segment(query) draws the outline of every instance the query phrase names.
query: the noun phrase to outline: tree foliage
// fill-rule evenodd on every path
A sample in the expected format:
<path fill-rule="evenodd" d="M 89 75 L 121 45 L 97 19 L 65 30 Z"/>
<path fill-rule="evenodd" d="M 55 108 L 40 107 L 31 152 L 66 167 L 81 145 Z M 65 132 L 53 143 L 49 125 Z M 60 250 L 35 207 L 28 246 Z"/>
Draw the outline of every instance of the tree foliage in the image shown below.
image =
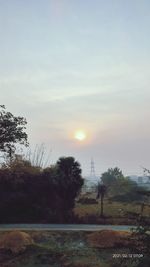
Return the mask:
<path fill-rule="evenodd" d="M 140 189 L 137 184 L 136 182 L 132 181 L 129 177 L 125 177 L 122 172 L 118 167 L 114 167 L 116 168 L 110 168 L 105 172 L 103 173 L 101 178 L 102 182 L 106 185 L 108 190 L 107 191 L 108 196 L 112 198 L 112 200 L 125 201 L 130 201 L 139 200 L 139 195 L 137 191 Z"/>
<path fill-rule="evenodd" d="M 79 163 L 72 157 L 62 157 L 57 161 L 56 165 L 57 175 L 57 182 L 58 186 L 59 194 L 64 200 L 63 205 L 63 209 L 65 213 L 65 210 L 69 210 L 73 208 L 75 203 L 75 199 L 78 195 L 80 191 L 83 184 L 83 179 L 81 175 L 81 168 Z"/>
<path fill-rule="evenodd" d="M 19 116 L 17 117 L 15 116 L 11 113 L 7 111 L 6 110 L 4 105 L 0 105 L 0 151 L 9 153 L 10 158 L 15 149 L 15 144 L 19 143 L 20 144 L 27 146 L 28 144 L 27 139 L 27 135 L 25 131 L 27 122 L 25 118 Z"/>
<path fill-rule="evenodd" d="M 123 174 L 121 170 L 117 167 L 113 168 L 109 168 L 106 172 L 103 173 L 101 178 L 103 182 L 110 184 L 114 182 L 123 177 Z"/>
<path fill-rule="evenodd" d="M 40 168 L 32 165 L 29 161 L 17 158 L 9 163 L 11 165 L 3 165 L 0 169 L 0 223 L 16 223 L 49 222 L 51 223 L 68 222 L 72 221 L 72 211 L 75 203 L 75 199 L 79 192 L 83 183 L 83 180 L 81 176 L 81 170 L 80 165 L 74 158 L 71 157 L 58 160 L 57 164 L 45 169 Z"/>

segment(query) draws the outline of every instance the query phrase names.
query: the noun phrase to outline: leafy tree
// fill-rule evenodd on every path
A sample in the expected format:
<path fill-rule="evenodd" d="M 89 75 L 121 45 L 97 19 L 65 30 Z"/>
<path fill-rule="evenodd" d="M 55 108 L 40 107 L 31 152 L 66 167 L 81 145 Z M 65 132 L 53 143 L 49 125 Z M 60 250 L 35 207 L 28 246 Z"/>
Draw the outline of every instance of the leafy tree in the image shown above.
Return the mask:
<path fill-rule="evenodd" d="M 115 195 L 118 190 L 118 188 L 117 188 L 123 178 L 123 176 L 122 172 L 119 168 L 115 167 L 116 168 L 110 168 L 105 172 L 102 174 L 101 181 L 107 186 L 109 190 L 108 189 L 108 193 L 110 196 Z"/>
<path fill-rule="evenodd" d="M 107 189 L 106 185 L 102 184 L 103 183 L 98 183 L 98 188 L 97 199 L 100 198 L 101 208 L 100 216 L 103 217 L 104 216 L 103 211 L 103 205 L 104 197 L 106 193 Z"/>
<path fill-rule="evenodd" d="M 101 179 L 103 183 L 107 186 L 108 190 L 108 196 L 113 198 L 113 200 L 126 201 L 128 201 L 130 198 L 131 201 L 138 200 L 139 198 L 139 196 L 137 192 L 138 188 L 138 186 L 136 182 L 132 181 L 129 177 L 125 177 L 120 169 L 116 167 L 117 168 L 111 168 L 107 170 L 107 171 L 103 173 Z"/>
<path fill-rule="evenodd" d="M 123 174 L 121 170 L 117 167 L 113 168 L 109 168 L 106 172 L 103 173 L 101 178 L 102 182 L 108 185 L 108 186 L 111 185 L 116 182 L 123 177 Z"/>
<path fill-rule="evenodd" d="M 7 111 L 6 110 L 4 105 L 0 105 L 0 150 L 1 152 L 5 152 L 9 155 L 10 159 L 15 150 L 15 144 L 19 143 L 20 144 L 27 146 L 28 144 L 27 139 L 27 135 L 25 131 L 23 131 L 27 128 L 25 127 L 27 123 L 25 118 L 21 117 L 18 116 L 18 117 L 15 116 L 11 113 Z"/>
<path fill-rule="evenodd" d="M 60 197 L 61 197 L 62 201 L 62 210 L 63 214 L 67 216 L 68 212 L 72 210 L 75 204 L 75 200 L 79 193 L 83 184 L 83 179 L 81 175 L 81 168 L 79 163 L 72 157 L 60 157 L 56 164 L 57 174 L 57 192 Z"/>

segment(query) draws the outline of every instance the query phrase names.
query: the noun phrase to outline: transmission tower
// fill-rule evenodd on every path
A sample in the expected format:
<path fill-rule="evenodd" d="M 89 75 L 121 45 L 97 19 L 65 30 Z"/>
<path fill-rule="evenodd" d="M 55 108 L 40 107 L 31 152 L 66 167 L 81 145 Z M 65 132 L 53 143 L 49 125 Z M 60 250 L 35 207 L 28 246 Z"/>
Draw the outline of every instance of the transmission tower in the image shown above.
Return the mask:
<path fill-rule="evenodd" d="M 90 178 L 95 179 L 96 175 L 95 174 L 95 170 L 94 161 L 92 157 L 91 162 L 91 169 Z"/>

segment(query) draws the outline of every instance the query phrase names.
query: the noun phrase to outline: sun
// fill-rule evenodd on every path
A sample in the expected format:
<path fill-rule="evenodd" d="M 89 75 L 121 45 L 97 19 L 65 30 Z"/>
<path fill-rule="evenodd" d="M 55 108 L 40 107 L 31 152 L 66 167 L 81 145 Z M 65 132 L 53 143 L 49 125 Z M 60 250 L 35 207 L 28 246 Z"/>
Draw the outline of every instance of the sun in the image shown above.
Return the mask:
<path fill-rule="evenodd" d="M 79 141 L 84 141 L 86 138 L 87 137 L 85 132 L 82 130 L 77 130 L 74 135 L 75 139 L 77 139 Z"/>

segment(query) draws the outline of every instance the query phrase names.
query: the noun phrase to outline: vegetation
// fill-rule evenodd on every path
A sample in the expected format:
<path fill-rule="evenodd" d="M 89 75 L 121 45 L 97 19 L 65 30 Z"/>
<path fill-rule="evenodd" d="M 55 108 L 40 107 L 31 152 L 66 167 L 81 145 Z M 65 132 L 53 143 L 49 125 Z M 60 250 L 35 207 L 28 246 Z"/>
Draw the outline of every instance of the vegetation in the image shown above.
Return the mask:
<path fill-rule="evenodd" d="M 75 204 L 75 199 L 79 193 L 83 182 L 80 165 L 74 158 L 70 157 L 60 158 L 55 165 L 45 169 L 43 169 L 37 166 L 32 166 L 30 162 L 25 160 L 16 158 L 7 165 L 3 165 L 0 169 L 0 223 L 33 222 L 66 222 L 72 220 L 72 210 Z"/>
<path fill-rule="evenodd" d="M 137 221 L 138 225 L 134 232 L 133 230 L 133 235 L 132 235 L 140 245 L 136 247 L 137 253 L 142 253 L 145 255 L 143 265 L 138 260 L 138 262 L 137 266 L 140 267 L 145 266 L 149 266 L 150 264 L 150 257 L 149 259 L 150 251 L 150 223 L 148 219 L 144 216 L 144 208 L 146 205 L 146 203 L 148 207 L 150 207 L 149 203 L 150 191 L 146 190 L 140 190 L 139 193 L 145 197 L 145 202 L 147 199 L 147 203 L 144 202 L 142 206 L 142 208 L 140 216 L 137 216 Z M 146 169 L 144 170 L 148 173 L 147 174 L 149 178 L 150 171 Z"/>
<path fill-rule="evenodd" d="M 109 192 L 108 191 L 101 194 L 101 186 L 100 188 L 99 195 L 102 199 L 102 203 L 100 200 L 101 209 L 99 209 L 98 201 L 96 201 L 96 194 L 88 195 L 88 198 L 79 194 L 83 184 L 83 180 L 81 176 L 81 171 L 80 164 L 72 157 L 60 158 L 55 165 L 45 168 L 37 166 L 33 166 L 30 161 L 16 157 L 10 162 L 1 166 L 0 171 L 0 223 L 33 223 L 49 223 L 47 222 L 56 223 L 68 222 L 77 223 L 90 223 L 113 224 L 136 224 L 136 217 L 143 213 L 143 216 L 149 216 L 150 210 L 149 206 L 145 203 L 143 208 L 143 201 L 133 201 L 132 204 L 120 199 L 120 201 L 115 201 L 115 196 L 112 198 L 104 194 Z M 144 200 L 147 196 L 144 196 L 140 193 L 138 197 Z M 103 215 L 103 204 L 105 208 L 105 212 Z M 132 187 L 133 192 L 136 189 Z"/>
<path fill-rule="evenodd" d="M 83 184 L 80 165 L 73 157 L 64 157 L 59 159 L 55 165 L 47 168 L 43 167 L 42 161 L 44 157 L 44 153 L 43 146 L 36 149 L 32 161 L 30 155 L 28 160 L 21 155 L 15 155 L 16 144 L 28 145 L 27 139 L 27 135 L 25 131 L 27 122 L 25 118 L 15 116 L 11 113 L 7 112 L 4 105 L 0 105 L 0 150 L 2 153 L 6 153 L 9 159 L 2 163 L 0 169 L 0 223 L 31 222 L 66 222 L 72 219 L 72 211 L 75 204 L 75 200 L 78 195 Z"/>
<path fill-rule="evenodd" d="M 68 216 L 68 211 L 72 210 L 74 208 L 75 204 L 75 200 L 79 194 L 82 186 L 83 184 L 83 180 L 81 176 L 81 171 L 80 164 L 72 157 L 62 157 L 57 161 L 56 166 L 56 172 L 57 192 L 61 199 L 63 199 L 62 206 L 63 213 L 67 216 Z"/>
<path fill-rule="evenodd" d="M 11 113 L 6 111 L 4 105 L 0 105 L 0 150 L 1 152 L 5 152 L 9 155 L 10 159 L 15 151 L 15 144 L 19 144 L 27 146 L 28 144 L 27 139 L 27 135 L 25 131 L 27 122 L 26 123 L 26 119 L 22 117 L 17 117 L 15 116 Z"/>
<path fill-rule="evenodd" d="M 101 183 L 100 184 L 99 182 L 98 187 L 97 199 L 100 198 L 101 208 L 100 215 L 102 218 L 104 214 L 103 213 L 103 207 L 104 203 L 103 200 L 104 202 L 104 197 L 106 193 L 107 189 L 106 185 L 105 185 Z"/>
<path fill-rule="evenodd" d="M 111 168 L 102 174 L 101 179 L 101 180 L 103 183 L 107 188 L 107 196 L 113 201 L 120 201 L 129 202 L 133 201 L 142 200 L 143 199 L 142 195 L 139 195 L 138 191 L 140 189 L 136 182 L 132 181 L 129 177 L 125 177 L 122 172 L 118 167 L 114 167 L 116 168 Z"/>
<path fill-rule="evenodd" d="M 125 177 L 119 168 L 112 168 L 103 173 L 97 189 L 97 199 L 100 199 L 100 211 L 98 200 L 96 200 L 96 195 L 80 195 L 81 189 L 84 181 L 81 174 L 82 172 L 80 165 L 73 157 L 60 157 L 54 166 L 45 167 L 42 163 L 44 156 L 43 145 L 35 151 L 33 159 L 22 157 L 15 154 L 16 144 L 28 145 L 27 138 L 25 131 L 27 121 L 22 117 L 16 117 L 5 110 L 5 106 L 0 105 L 0 151 L 8 156 L 9 160 L 2 163 L 0 169 L 0 223 L 65 223 L 72 222 L 83 223 L 116 224 L 137 224 L 138 226 L 132 235 L 126 232 L 103 231 L 90 233 L 83 232 L 73 233 L 32 232 L 28 233 L 21 232 L 3 233 L 0 234 L 0 266 L 5 267 L 28 267 L 41 266 L 45 267 L 49 266 L 60 267 L 90 267 L 92 261 L 92 267 L 114 267 L 118 266 L 125 267 L 146 267 L 150 264 L 148 256 L 150 252 L 150 242 L 149 211 L 148 199 L 150 195 L 149 191 L 145 191 L 127 177 Z M 112 256 L 116 254 L 116 248 L 118 255 L 141 255 L 142 252 L 145 258 L 127 259 L 122 258 L 116 259 Z"/>
<path fill-rule="evenodd" d="M 105 209 L 104 218 L 100 217 L 100 211 L 99 204 L 93 204 L 77 203 L 74 209 L 74 212 L 76 216 L 77 216 L 80 223 L 91 223 L 96 224 L 94 223 L 107 224 L 115 224 L 136 225 L 137 223 L 137 217 L 139 217 L 141 213 L 141 210 L 142 202 L 132 202 L 132 203 L 117 201 L 111 201 L 107 198 L 104 199 L 104 205 Z M 144 219 L 146 217 L 148 221 L 149 220 L 150 212 L 150 207 L 146 204 L 145 207 L 143 211 L 143 215 Z M 91 198 L 93 199 L 93 194 L 91 194 Z"/>
<path fill-rule="evenodd" d="M 1 236 L 0 241 L 0 249 L 2 250 L 11 251 L 12 254 L 18 254 L 24 252 L 28 246 L 32 245 L 34 243 L 32 239 L 29 234 L 28 234 L 24 232 L 17 231 L 13 231 L 11 232 L 5 233 Z"/>
<path fill-rule="evenodd" d="M 102 174 L 101 180 L 98 184 L 97 189 L 97 198 L 95 193 L 88 193 L 82 194 L 74 210 L 75 213 L 78 217 L 80 222 L 85 223 L 115 224 L 122 224 L 137 225 L 137 217 L 140 217 L 142 214 L 150 222 L 148 218 L 150 215 L 150 206 L 146 204 L 146 200 L 149 194 L 149 191 L 146 191 L 143 195 L 143 189 L 136 183 L 131 181 L 128 177 L 124 177 L 122 171 L 118 168 L 110 169 L 106 172 Z M 100 211 L 98 203 L 93 202 L 94 197 L 100 200 Z M 91 205 L 90 197 L 91 198 L 93 205 Z M 105 207 L 105 212 L 103 212 L 103 207 Z M 88 201 L 84 200 L 88 197 Z"/>
<path fill-rule="evenodd" d="M 35 222 L 58 222 L 109 223 L 122 223 L 126 217 L 126 223 L 135 223 L 136 214 L 147 213 L 147 208 L 143 202 L 139 204 L 135 201 L 145 201 L 145 195 L 139 193 L 140 189 L 135 182 L 132 182 L 128 177 L 124 177 L 122 171 L 118 168 L 111 168 L 102 174 L 101 179 L 102 183 L 98 185 L 98 190 L 97 199 L 100 199 L 100 212 L 97 204 L 96 195 L 91 199 L 91 197 L 78 198 L 83 184 L 80 164 L 72 157 L 61 157 L 54 166 L 46 167 L 42 162 L 44 158 L 44 149 L 43 145 L 36 148 L 32 160 L 30 156 L 25 158 L 21 155 L 15 155 L 16 144 L 28 145 L 27 140 L 27 135 L 25 132 L 27 121 L 22 117 L 16 117 L 11 113 L 6 111 L 5 106 L 1 105 L 0 108 L 0 151 L 8 154 L 9 160 L 2 163 L 0 169 L 0 223 Z M 127 202 L 132 201 L 133 205 L 128 207 Z M 105 204 L 105 215 L 102 209 Z M 107 220 L 100 220 L 100 217 L 105 219 Z"/>

